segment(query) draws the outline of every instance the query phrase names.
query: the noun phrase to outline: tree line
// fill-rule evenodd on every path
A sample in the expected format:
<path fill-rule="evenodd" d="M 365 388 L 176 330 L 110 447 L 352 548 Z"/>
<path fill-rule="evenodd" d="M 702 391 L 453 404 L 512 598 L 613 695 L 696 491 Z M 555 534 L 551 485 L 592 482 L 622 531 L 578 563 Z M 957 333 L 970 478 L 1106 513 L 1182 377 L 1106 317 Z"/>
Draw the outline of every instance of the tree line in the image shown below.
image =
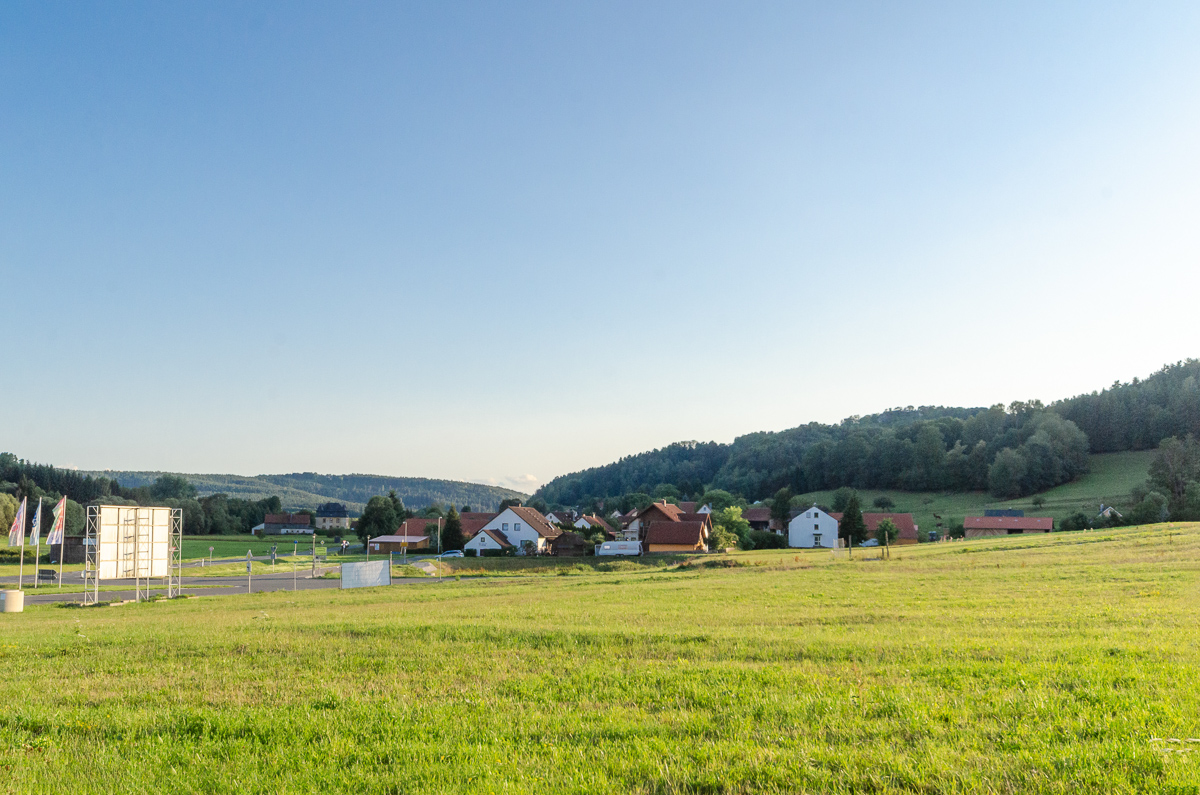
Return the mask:
<path fill-rule="evenodd" d="M 728 491 L 749 500 L 762 500 L 785 486 L 797 494 L 845 487 L 882 489 L 975 491 L 988 490 L 999 497 L 1021 497 L 1074 479 L 1087 470 L 1088 438 L 1077 426 L 1035 400 L 982 409 L 929 408 L 849 419 L 838 425 L 814 423 L 781 432 L 761 432 L 737 438 L 731 445 L 682 443 L 550 481 L 534 497 L 551 505 L 587 504 L 602 499 L 657 493 L 669 485 L 681 494 L 700 495 L 711 489 Z"/>

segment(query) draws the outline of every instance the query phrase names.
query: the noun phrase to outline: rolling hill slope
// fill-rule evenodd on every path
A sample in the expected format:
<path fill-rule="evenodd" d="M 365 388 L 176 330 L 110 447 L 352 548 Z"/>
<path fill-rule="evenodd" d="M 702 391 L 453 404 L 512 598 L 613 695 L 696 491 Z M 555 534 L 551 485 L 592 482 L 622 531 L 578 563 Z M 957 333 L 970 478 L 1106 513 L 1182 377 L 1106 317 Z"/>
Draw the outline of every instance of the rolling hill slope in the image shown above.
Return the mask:
<path fill-rule="evenodd" d="M 348 475 L 324 475 L 313 473 L 249 476 L 217 474 L 168 473 L 156 471 L 98 471 L 90 474 L 114 478 L 124 487 L 136 487 L 150 484 L 163 474 L 179 474 L 197 487 L 200 496 L 221 493 L 234 497 L 256 500 L 277 494 L 287 509 L 314 509 L 322 503 L 333 501 L 344 503 L 352 512 L 359 512 L 373 495 L 387 494 L 393 488 L 410 509 L 421 509 L 435 502 L 486 510 L 497 508 L 501 500 L 509 498 L 525 499 L 527 495 L 500 487 L 448 480 L 356 474 Z"/>

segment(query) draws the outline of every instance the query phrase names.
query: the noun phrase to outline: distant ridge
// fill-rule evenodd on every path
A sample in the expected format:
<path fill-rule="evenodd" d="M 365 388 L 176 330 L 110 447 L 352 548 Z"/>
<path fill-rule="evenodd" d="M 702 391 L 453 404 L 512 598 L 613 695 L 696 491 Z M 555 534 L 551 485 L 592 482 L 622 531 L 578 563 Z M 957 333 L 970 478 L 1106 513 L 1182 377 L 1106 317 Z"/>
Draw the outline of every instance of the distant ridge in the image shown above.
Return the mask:
<path fill-rule="evenodd" d="M 364 474 L 326 475 L 311 473 L 247 476 L 224 474 L 171 473 L 160 471 L 125 471 L 103 470 L 80 473 L 116 479 L 122 486 L 132 488 L 151 484 L 161 475 L 174 474 L 182 476 L 195 486 L 201 496 L 223 493 L 233 497 L 256 500 L 277 494 L 287 509 L 314 509 L 323 503 L 332 501 L 344 503 L 353 512 L 360 512 L 370 497 L 387 493 L 394 489 L 409 509 L 421 509 L 435 502 L 459 506 L 468 505 L 477 510 L 494 510 L 502 500 L 514 498 L 524 500 L 529 496 L 507 488 L 458 481 L 412 477 L 396 477 Z"/>

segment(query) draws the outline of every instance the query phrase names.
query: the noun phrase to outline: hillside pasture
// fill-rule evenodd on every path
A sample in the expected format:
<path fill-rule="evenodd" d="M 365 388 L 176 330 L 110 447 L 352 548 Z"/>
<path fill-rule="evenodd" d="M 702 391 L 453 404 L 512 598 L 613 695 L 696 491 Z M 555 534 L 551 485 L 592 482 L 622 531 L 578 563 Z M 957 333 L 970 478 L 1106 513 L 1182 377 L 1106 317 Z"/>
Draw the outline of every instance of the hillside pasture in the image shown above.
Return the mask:
<path fill-rule="evenodd" d="M 1023 509 L 1030 515 L 1053 516 L 1057 521 L 1079 511 L 1093 518 L 1099 513 L 1101 503 L 1116 506 L 1123 511 L 1129 508 L 1130 494 L 1135 487 L 1146 482 L 1153 450 L 1093 455 L 1089 457 L 1089 472 L 1073 482 L 1061 485 L 1036 495 L 1010 500 L 999 500 L 984 492 L 910 492 L 894 490 L 858 490 L 863 511 L 878 511 L 871 504 L 880 496 L 888 496 L 896 504 L 892 511 L 912 513 L 922 531 L 937 529 L 938 515 L 947 529 L 951 521 L 961 521 L 965 516 L 980 515 L 987 509 Z M 833 501 L 834 490 L 800 494 L 800 500 L 807 504 L 816 503 L 828 506 Z M 1041 509 L 1033 505 L 1034 496 L 1039 496 L 1045 501 Z"/>
<path fill-rule="evenodd" d="M 995 538 L 899 548 L 890 562 L 861 549 L 851 561 L 824 551 L 778 551 L 623 562 L 611 572 L 561 560 L 562 577 L 540 570 L 391 588 L 210 597 L 108 608 L 33 607 L 22 614 L 0 616 L 0 658 L 9 674 L 0 685 L 0 782 L 8 792 L 179 793 L 444 792 L 499 793 L 892 793 L 1193 793 L 1200 774 L 1200 525 L 1162 525 L 1109 531 Z"/>

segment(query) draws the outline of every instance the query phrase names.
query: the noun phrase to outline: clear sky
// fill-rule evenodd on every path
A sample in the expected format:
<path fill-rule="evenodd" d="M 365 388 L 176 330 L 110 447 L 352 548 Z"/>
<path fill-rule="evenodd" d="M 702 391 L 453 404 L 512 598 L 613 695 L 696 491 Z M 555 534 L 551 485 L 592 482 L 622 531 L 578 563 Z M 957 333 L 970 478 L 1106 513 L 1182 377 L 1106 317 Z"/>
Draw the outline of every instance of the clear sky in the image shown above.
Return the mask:
<path fill-rule="evenodd" d="M 1151 373 L 1165 362 L 1200 355 L 1200 6 L 1195 3 L 477 3 L 5 3 L 0 6 L 0 264 L 6 364 L 0 403 L 0 449 L 60 466 L 242 473 L 317 471 L 448 477 L 529 488 L 551 477 L 683 439 L 716 440 L 911 404 L 984 405 L 1036 397 L 1048 401 Z"/>

